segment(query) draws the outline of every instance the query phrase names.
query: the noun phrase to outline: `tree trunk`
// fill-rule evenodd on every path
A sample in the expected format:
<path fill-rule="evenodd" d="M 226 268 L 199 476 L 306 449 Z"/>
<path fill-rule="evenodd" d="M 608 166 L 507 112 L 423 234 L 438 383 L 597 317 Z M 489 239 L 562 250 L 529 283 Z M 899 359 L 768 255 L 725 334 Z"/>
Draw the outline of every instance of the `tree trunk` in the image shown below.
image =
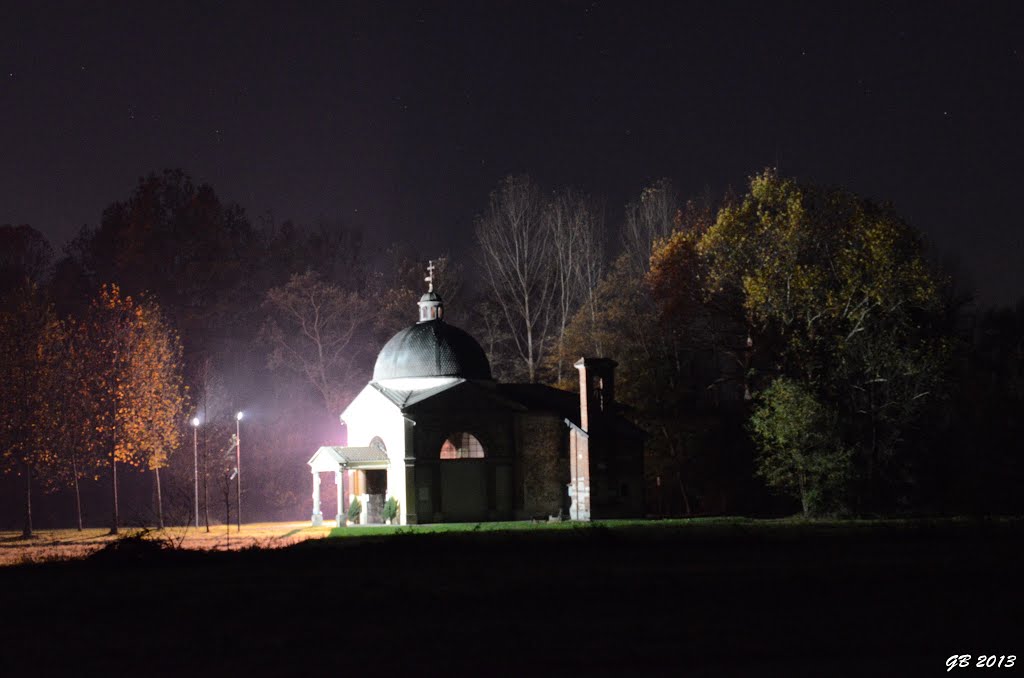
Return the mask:
<path fill-rule="evenodd" d="M 77 531 L 83 531 L 79 481 L 79 476 L 77 462 L 77 458 L 74 454 L 72 457 L 73 471 L 73 481 L 76 504 Z"/>
<path fill-rule="evenodd" d="M 683 501 L 684 502 L 685 512 L 687 516 L 692 516 L 692 510 L 688 495 L 681 477 L 681 473 L 677 470 L 676 474 L 678 483 Z"/>
<path fill-rule="evenodd" d="M 875 512 L 877 503 L 877 491 L 879 483 L 879 465 L 877 419 L 873 410 L 871 414 L 872 419 L 871 426 L 871 450 L 869 466 L 869 502 L 868 509 Z"/>
<path fill-rule="evenodd" d="M 31 504 L 31 466 L 27 460 L 25 466 L 26 483 L 25 490 L 25 517 L 22 535 L 23 538 L 29 538 L 33 537 L 33 530 Z"/>
<path fill-rule="evenodd" d="M 528 358 L 527 362 L 528 368 L 528 375 L 529 383 L 535 383 L 535 375 L 534 352 L 532 333 L 532 324 L 530 314 L 529 298 L 527 297 L 525 301 L 525 311 L 527 335 L 526 338 Z"/>
<path fill-rule="evenodd" d="M 157 506 L 158 526 L 160 530 L 164 529 L 164 523 L 162 509 L 162 498 L 159 467 L 154 469 L 155 474 L 156 492 Z"/>
<path fill-rule="evenodd" d="M 112 490 L 113 488 L 112 524 L 110 534 L 114 535 L 118 534 L 118 525 L 119 521 L 118 510 L 118 490 L 117 475 L 116 452 L 112 452 Z"/>
<path fill-rule="evenodd" d="M 205 530 L 208 534 L 210 531 L 209 504 L 208 481 L 208 463 L 205 445 L 205 432 L 204 435 L 204 444 L 203 467 L 203 481 L 204 503 L 203 507 L 205 523 Z"/>
<path fill-rule="evenodd" d="M 806 485 L 804 476 L 801 472 L 799 475 L 799 488 L 803 517 L 807 519 L 809 512 Z"/>

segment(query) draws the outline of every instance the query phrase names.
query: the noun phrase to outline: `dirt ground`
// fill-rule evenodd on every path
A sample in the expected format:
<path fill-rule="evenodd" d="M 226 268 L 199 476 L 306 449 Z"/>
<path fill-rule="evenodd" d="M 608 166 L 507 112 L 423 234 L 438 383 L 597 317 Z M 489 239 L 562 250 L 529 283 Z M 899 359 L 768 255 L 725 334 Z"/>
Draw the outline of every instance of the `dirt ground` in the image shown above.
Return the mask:
<path fill-rule="evenodd" d="M 180 548 L 214 551 L 233 550 L 255 547 L 266 548 L 277 548 L 297 543 L 307 539 L 324 537 L 331 531 L 331 526 L 311 527 L 308 521 L 244 524 L 239 534 L 233 525 L 229 529 L 222 525 L 211 526 L 208 533 L 204 527 L 173 527 L 164 529 L 122 528 L 119 535 L 109 535 L 109 528 L 89 528 L 79 531 L 73 529 L 51 530 L 39 530 L 32 539 L 22 539 L 20 531 L 0 531 L 0 566 L 81 558 L 86 557 L 122 536 L 144 534 L 145 538 L 165 541 Z"/>

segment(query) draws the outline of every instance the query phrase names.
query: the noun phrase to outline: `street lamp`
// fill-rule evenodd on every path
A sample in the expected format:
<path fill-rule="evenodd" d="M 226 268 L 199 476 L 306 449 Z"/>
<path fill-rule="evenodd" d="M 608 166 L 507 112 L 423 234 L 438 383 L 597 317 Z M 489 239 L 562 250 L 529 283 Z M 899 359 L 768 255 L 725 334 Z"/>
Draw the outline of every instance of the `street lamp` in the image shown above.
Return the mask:
<path fill-rule="evenodd" d="M 194 417 L 191 421 L 194 431 L 194 478 L 195 518 L 195 526 L 198 530 L 198 514 L 199 510 L 198 493 L 198 461 L 197 432 L 200 421 L 198 417 Z"/>
<path fill-rule="evenodd" d="M 239 411 L 236 415 L 236 460 L 237 486 L 237 531 L 240 532 L 241 524 L 241 478 L 240 455 L 240 423 L 243 418 L 243 412 Z"/>

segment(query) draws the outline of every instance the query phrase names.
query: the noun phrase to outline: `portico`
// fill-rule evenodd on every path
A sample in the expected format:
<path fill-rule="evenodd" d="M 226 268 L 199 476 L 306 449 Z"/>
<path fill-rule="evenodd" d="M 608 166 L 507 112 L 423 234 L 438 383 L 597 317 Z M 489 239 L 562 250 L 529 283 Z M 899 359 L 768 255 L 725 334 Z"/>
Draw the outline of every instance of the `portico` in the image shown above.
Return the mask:
<path fill-rule="evenodd" d="M 321 473 L 329 472 L 334 473 L 337 493 L 337 508 L 336 523 L 339 527 L 346 525 L 346 507 L 352 499 L 358 498 L 362 506 L 360 521 L 364 525 L 367 521 L 369 507 L 378 494 L 386 494 L 386 486 L 383 493 L 366 481 L 366 471 L 387 471 L 389 464 L 385 451 L 376 446 L 364 447 L 324 446 L 319 448 L 309 461 L 313 480 L 313 508 L 311 520 L 313 526 L 323 525 L 323 515 L 321 509 Z M 375 474 L 378 478 L 387 474 Z M 348 497 L 344 491 L 348 487 Z"/>

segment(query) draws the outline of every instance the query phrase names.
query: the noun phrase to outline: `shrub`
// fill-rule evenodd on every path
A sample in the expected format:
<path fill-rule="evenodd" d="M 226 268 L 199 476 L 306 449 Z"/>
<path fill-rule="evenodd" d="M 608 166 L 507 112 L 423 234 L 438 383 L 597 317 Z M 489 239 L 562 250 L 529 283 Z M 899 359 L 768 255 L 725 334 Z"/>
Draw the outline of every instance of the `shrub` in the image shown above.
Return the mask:
<path fill-rule="evenodd" d="M 362 508 L 361 502 L 358 498 L 354 498 L 350 504 L 347 514 L 348 520 L 354 523 L 358 523 Z"/>
<path fill-rule="evenodd" d="M 385 520 L 395 520 L 398 516 L 399 505 L 397 501 L 394 497 L 389 497 L 385 503 L 382 510 L 382 518 Z"/>

